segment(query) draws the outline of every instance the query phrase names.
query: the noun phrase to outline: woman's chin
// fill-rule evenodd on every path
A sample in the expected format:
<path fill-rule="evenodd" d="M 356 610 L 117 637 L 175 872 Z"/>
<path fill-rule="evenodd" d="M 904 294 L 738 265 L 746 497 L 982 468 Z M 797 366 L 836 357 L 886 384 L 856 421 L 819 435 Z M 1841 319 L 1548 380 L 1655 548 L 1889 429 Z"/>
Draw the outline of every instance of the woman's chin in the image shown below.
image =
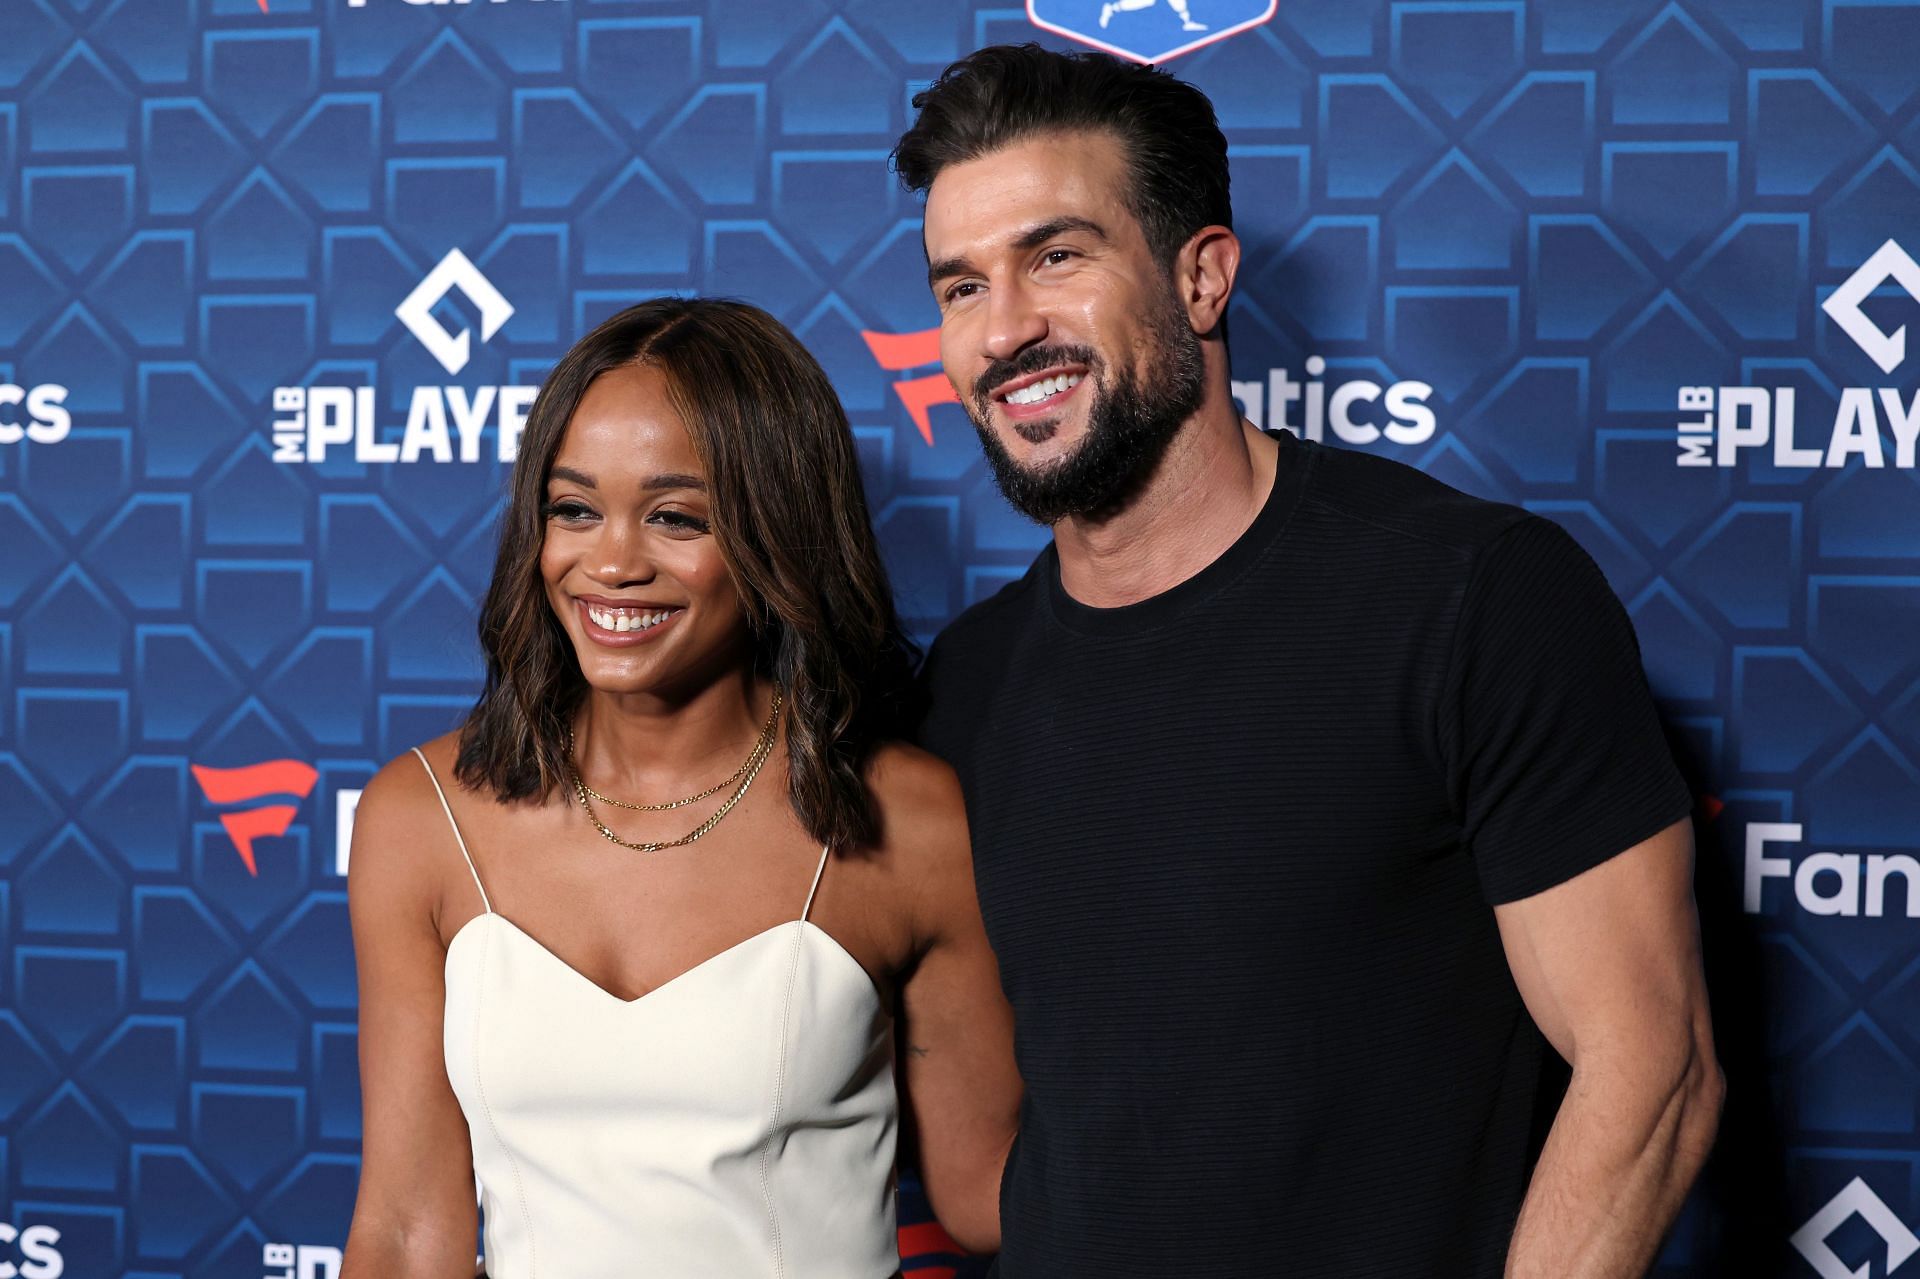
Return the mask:
<path fill-rule="evenodd" d="M 641 694 L 658 691 L 663 683 L 653 669 L 635 670 L 632 663 L 594 663 L 583 663 L 581 668 L 586 683 L 596 692 L 610 694 Z"/>

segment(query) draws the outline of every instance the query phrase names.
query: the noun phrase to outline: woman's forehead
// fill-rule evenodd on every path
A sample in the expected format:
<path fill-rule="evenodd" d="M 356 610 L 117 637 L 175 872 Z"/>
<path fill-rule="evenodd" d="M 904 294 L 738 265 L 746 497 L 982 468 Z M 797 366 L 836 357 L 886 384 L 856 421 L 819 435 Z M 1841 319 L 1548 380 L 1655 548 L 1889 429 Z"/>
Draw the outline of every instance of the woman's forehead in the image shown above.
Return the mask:
<path fill-rule="evenodd" d="M 672 402 L 663 373 L 651 366 L 625 366 L 603 373 L 590 384 L 568 424 L 555 458 L 554 468 L 614 474 L 626 479 L 667 471 L 700 476 L 705 472 L 687 427 Z"/>

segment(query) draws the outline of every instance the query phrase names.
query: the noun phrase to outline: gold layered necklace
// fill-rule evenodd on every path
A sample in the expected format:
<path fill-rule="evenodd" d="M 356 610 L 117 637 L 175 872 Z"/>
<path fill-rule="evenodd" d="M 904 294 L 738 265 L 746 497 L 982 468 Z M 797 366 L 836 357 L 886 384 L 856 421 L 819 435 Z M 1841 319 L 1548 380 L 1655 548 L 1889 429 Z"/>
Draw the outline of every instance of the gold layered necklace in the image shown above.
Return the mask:
<path fill-rule="evenodd" d="M 782 703 L 781 692 L 776 687 L 767 719 L 749 756 L 729 778 L 692 796 L 662 804 L 635 804 L 608 797 L 586 786 L 573 759 L 574 735 L 569 725 L 566 750 L 567 764 L 576 796 L 590 821 L 604 838 L 629 849 L 649 853 L 690 844 L 711 831 L 744 797 L 772 750 Z M 623 839 L 601 822 L 589 801 L 594 800 L 635 811 L 668 811 L 684 807 L 719 793 L 731 785 L 735 790 L 708 819 L 681 838 L 666 841 L 636 842 Z"/>

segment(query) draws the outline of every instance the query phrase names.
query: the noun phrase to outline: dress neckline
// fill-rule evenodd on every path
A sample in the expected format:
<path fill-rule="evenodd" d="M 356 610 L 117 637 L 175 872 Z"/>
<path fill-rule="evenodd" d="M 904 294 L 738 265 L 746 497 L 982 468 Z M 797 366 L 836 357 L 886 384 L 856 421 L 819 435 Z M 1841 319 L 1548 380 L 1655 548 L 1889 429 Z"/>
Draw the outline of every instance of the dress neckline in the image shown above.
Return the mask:
<path fill-rule="evenodd" d="M 807 919 L 788 920 L 770 926 L 723 949 L 632 998 L 618 996 L 574 966 L 507 917 L 497 912 L 483 912 L 473 916 L 457 930 L 446 948 L 449 964 L 458 945 L 480 920 L 495 920 L 574 979 L 614 1004 L 624 1007 L 636 1007 L 671 988 L 679 986 L 749 949 L 796 926 L 802 930 L 802 935 L 818 935 L 857 972 L 877 1005 L 882 1002 L 877 984 L 865 967 L 847 948 L 823 928 Z"/>

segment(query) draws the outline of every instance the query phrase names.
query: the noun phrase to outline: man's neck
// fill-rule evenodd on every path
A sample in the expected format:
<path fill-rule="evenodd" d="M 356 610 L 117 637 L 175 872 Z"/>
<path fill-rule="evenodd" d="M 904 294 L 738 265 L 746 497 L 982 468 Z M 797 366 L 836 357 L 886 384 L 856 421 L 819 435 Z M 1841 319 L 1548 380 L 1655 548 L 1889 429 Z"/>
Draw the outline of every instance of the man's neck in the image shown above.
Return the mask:
<path fill-rule="evenodd" d="M 1248 529 L 1264 505 L 1275 481 L 1279 447 L 1240 417 L 1230 395 L 1213 396 L 1181 430 L 1143 491 L 1120 512 L 1097 523 L 1072 516 L 1053 526 L 1062 582 L 1071 598 L 1093 607 L 1119 607 L 1151 598 L 1194 576 L 1228 549 Z"/>

